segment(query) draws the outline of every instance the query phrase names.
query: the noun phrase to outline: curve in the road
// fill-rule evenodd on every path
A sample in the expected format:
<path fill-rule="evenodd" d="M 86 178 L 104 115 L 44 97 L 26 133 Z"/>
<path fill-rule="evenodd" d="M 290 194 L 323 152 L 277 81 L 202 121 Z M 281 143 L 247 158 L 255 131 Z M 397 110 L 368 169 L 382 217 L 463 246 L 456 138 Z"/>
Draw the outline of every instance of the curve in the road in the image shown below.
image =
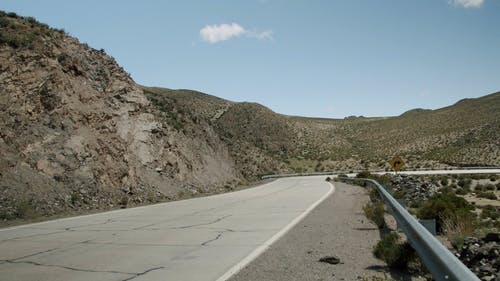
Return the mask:
<path fill-rule="evenodd" d="M 228 277 L 267 248 L 323 200 L 335 189 L 325 181 L 325 177 L 283 178 L 255 188 L 213 196 L 77 217 L 15 227 L 0 231 L 0 280 L 121 280 L 187 280 L 223 280 Z"/>

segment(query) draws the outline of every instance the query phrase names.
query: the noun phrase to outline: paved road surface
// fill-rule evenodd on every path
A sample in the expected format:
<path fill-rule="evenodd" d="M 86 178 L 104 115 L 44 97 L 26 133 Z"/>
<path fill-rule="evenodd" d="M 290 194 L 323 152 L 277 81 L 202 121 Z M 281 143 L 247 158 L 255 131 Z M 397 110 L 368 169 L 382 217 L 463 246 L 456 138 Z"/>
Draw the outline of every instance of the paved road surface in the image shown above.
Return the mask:
<path fill-rule="evenodd" d="M 22 281 L 27 280 L 161 280 L 192 281 L 215 280 L 228 277 L 230 273 L 261 252 L 322 200 L 333 192 L 333 187 L 324 181 L 324 177 L 280 179 L 262 186 L 237 192 L 208 197 L 168 203 L 27 225 L 0 230 L 0 280 Z"/>

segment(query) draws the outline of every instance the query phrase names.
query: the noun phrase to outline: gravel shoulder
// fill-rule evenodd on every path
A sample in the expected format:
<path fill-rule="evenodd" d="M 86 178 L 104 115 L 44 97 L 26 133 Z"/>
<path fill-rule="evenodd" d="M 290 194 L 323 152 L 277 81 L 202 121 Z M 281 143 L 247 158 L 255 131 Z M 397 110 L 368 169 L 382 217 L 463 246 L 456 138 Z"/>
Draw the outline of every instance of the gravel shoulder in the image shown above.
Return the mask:
<path fill-rule="evenodd" d="M 362 277 L 390 275 L 386 271 L 384 263 L 374 258 L 372 254 L 373 247 L 381 237 L 375 225 L 368 221 L 363 214 L 362 207 L 370 199 L 363 188 L 342 183 L 335 183 L 336 191 L 282 238 L 275 243 L 265 252 L 229 280 L 231 281 L 262 280 L 358 280 Z M 324 256 L 334 256 L 340 259 L 340 263 L 333 265 L 317 261 Z"/>

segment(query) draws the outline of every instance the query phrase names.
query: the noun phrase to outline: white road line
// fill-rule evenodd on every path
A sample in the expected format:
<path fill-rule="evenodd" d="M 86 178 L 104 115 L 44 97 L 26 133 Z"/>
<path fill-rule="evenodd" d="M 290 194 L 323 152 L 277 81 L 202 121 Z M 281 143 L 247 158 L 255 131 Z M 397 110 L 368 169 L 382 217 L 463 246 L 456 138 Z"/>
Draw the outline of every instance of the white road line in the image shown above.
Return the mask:
<path fill-rule="evenodd" d="M 335 187 L 332 183 L 328 182 L 330 185 L 330 189 L 326 194 L 313 204 L 301 214 L 293 220 L 286 226 L 284 228 L 274 235 L 260 246 L 258 247 L 242 260 L 231 268 L 223 275 L 215 281 L 226 281 L 241 270 L 247 265 L 263 253 L 274 243 L 282 237 L 303 219 L 314 209 L 331 195 L 335 192 Z"/>

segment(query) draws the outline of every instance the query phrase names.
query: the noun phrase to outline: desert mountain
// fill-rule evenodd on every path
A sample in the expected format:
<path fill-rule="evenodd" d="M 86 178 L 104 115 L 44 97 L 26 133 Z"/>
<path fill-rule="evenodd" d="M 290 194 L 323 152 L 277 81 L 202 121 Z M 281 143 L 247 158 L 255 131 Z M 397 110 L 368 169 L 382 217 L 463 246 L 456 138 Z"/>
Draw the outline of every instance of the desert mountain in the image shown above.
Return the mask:
<path fill-rule="evenodd" d="M 0 209 L 2 218 L 23 217 L 26 210 L 44 214 L 58 213 L 69 209 L 108 208 L 120 204 L 153 202 L 167 198 L 173 199 L 238 183 L 241 175 L 235 168 L 234 161 L 212 126 L 203 118 L 196 119 L 195 115 L 183 115 L 181 109 L 172 104 L 157 106 L 116 62 L 102 51 L 95 50 L 58 30 L 54 30 L 29 18 L 2 13 L 0 17 L 0 87 L 1 91 L 0 100 Z M 179 124 L 185 129 L 180 131 Z"/>
<path fill-rule="evenodd" d="M 197 194 L 227 191 L 267 173 L 275 173 L 373 168 L 387 168 L 387 159 L 395 154 L 403 156 L 409 167 L 460 165 L 500 165 L 500 92 L 480 98 L 464 100 L 448 107 L 436 110 L 415 110 L 396 117 L 373 118 L 319 119 L 280 115 L 261 105 L 253 103 L 236 103 L 195 91 L 164 89 L 137 85 L 125 71 L 103 50 L 96 50 L 67 35 L 63 30 L 55 30 L 33 19 L 0 12 L 0 172 L 0 219 L 11 219 L 41 215 L 51 215 L 88 209 L 108 209 L 119 205 L 142 204 L 164 200 L 173 200 Z"/>

